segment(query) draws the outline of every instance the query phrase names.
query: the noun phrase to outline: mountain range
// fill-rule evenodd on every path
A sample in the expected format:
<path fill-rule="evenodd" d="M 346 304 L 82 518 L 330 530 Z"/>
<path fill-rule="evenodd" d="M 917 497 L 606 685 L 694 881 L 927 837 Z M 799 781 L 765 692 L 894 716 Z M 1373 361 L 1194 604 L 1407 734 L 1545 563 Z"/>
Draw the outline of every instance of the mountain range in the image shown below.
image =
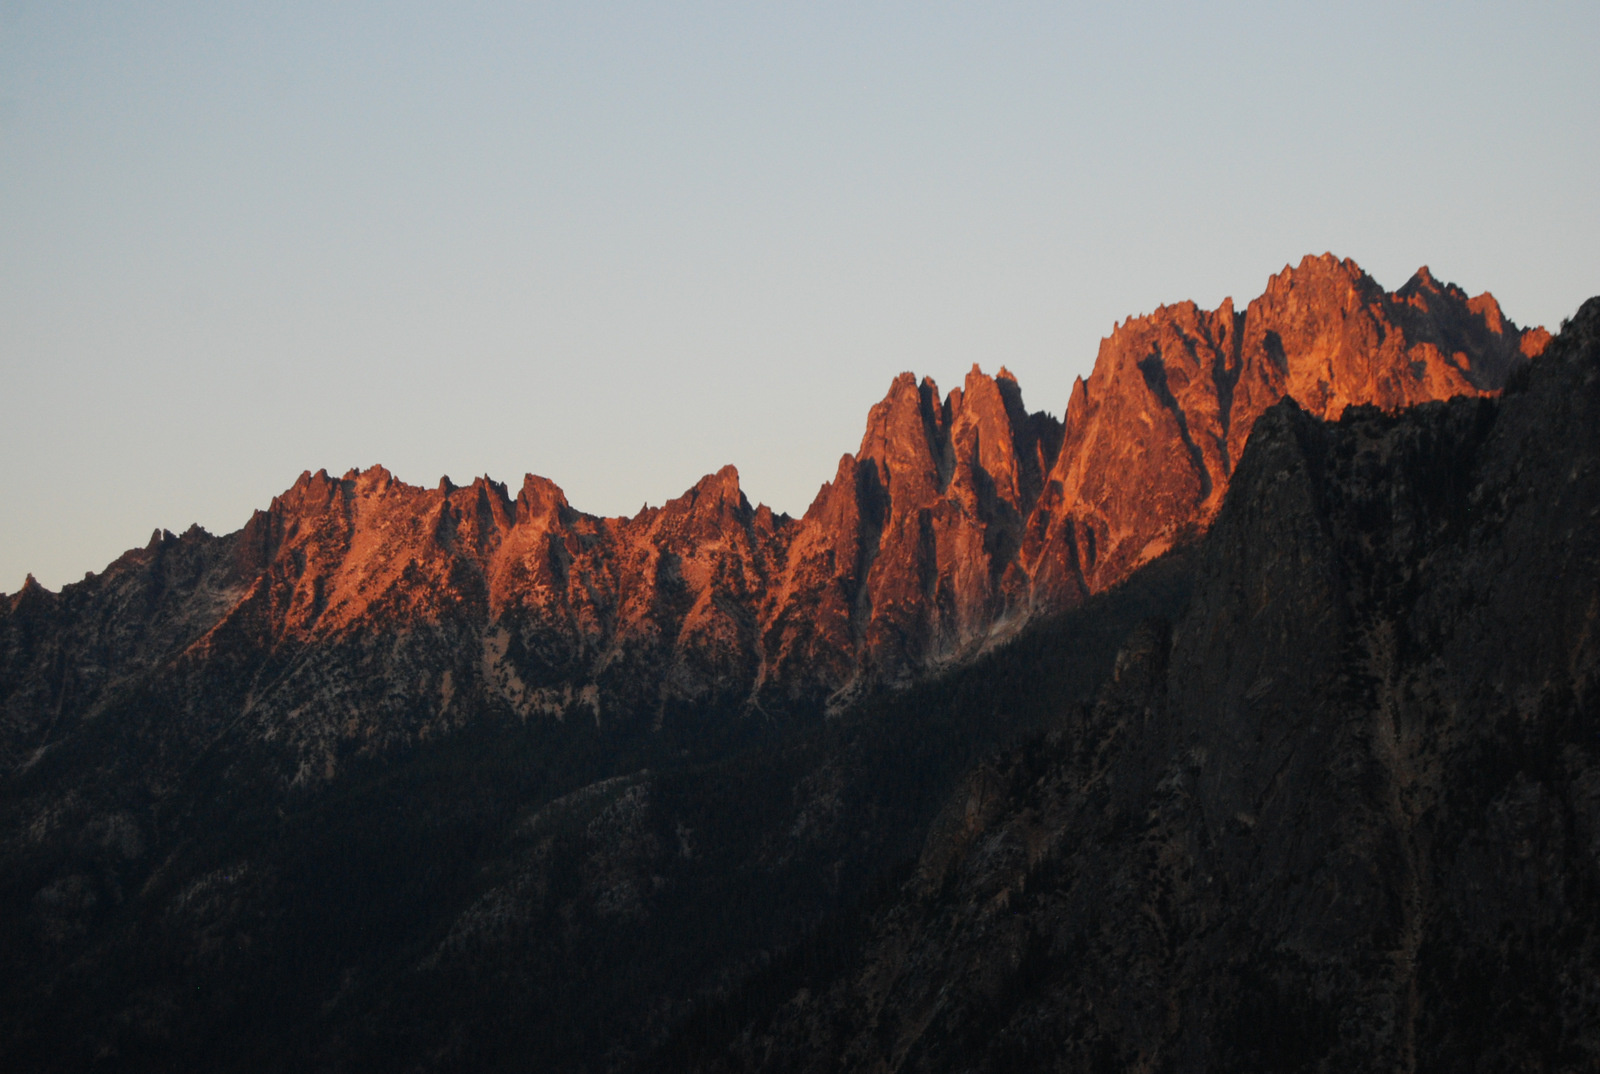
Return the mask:
<path fill-rule="evenodd" d="M 1284 270 L 1243 310 L 1175 305 L 1118 324 L 1060 418 L 1027 411 L 1014 377 L 974 370 L 950 393 L 903 373 L 868 416 L 864 437 L 798 520 L 749 503 L 731 466 L 630 519 L 585 515 L 547 479 L 410 487 L 380 468 L 305 475 L 235 534 L 166 533 L 58 594 L 30 582 L 0 602 L 0 957 L 8 967 L 0 1051 L 18 1069 L 494 1069 L 999 1069 L 1442 1068 L 1443 1061 L 1589 1056 L 1596 868 L 1585 847 L 1592 812 L 1594 563 L 1595 303 L 1556 340 L 1422 270 L 1391 294 L 1350 262 L 1325 255 Z M 1440 992 L 1471 960 L 1510 967 L 1467 1000 Z M 1498 1026 L 1500 1052 L 1473 1051 Z"/>
<path fill-rule="evenodd" d="M 3 760 L 14 766 L 53 741 L 128 676 L 167 663 L 169 681 L 230 664 L 231 697 L 206 684 L 206 705 L 232 712 L 263 738 L 291 746 L 295 779 L 327 778 L 347 750 L 376 751 L 441 733 L 487 704 L 524 718 L 702 721 L 707 711 L 785 716 L 843 704 L 874 686 L 906 682 L 971 654 L 1035 617 L 1071 607 L 1204 529 L 1219 508 L 1255 420 L 1285 395 L 1325 420 L 1357 402 L 1392 409 L 1429 400 L 1494 392 L 1549 336 L 1508 323 L 1493 298 L 1439 285 L 1425 269 L 1390 295 L 1353 263 L 1322 256 L 1285 270 L 1243 311 L 1176 305 L 1125 322 L 1103 343 L 1091 377 L 1075 383 L 1064 421 L 1026 410 L 1014 378 L 971 370 L 962 387 L 942 396 L 933 381 L 902 374 L 868 416 L 863 438 L 799 520 L 750 506 L 730 465 L 674 499 L 626 519 L 577 512 L 553 483 L 529 474 L 516 494 L 490 479 L 426 489 L 403 484 L 382 468 L 304 475 L 234 535 L 165 534 L 56 596 L 33 584 L 10 598 L 10 623 L 39 622 L 45 644 L 7 646 Z M 352 660 L 383 666 L 382 686 L 347 671 Z"/>

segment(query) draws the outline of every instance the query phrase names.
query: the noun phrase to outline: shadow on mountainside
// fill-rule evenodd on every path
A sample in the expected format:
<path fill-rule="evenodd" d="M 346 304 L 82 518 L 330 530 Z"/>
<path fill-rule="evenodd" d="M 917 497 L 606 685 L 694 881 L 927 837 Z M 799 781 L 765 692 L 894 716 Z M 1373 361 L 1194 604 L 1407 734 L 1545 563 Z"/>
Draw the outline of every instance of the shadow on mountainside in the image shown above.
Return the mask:
<path fill-rule="evenodd" d="M 14 970 L 4 988 L 0 1057 L 16 1069 L 71 1069 L 100 1060 L 115 1069 L 491 1069 L 499 1066 L 573 1070 L 617 1069 L 664 1040 L 687 1016 L 803 946 L 807 936 L 914 861 L 930 819 L 975 758 L 1073 715 L 1110 673 L 1119 640 L 1143 618 L 1176 615 L 1188 596 L 1189 557 L 1177 552 L 1065 615 L 1033 625 L 1008 645 L 938 679 L 877 697 L 811 730 L 723 741 L 721 762 L 704 742 L 693 756 L 668 737 L 603 738 L 569 722 L 484 720 L 387 760 L 352 763 L 330 789 L 283 795 L 271 763 L 222 738 L 183 769 L 181 785 L 158 794 L 127 775 L 130 759 L 160 748 L 160 691 L 130 689 L 69 747 L 38 763 L 8 788 L 13 825 L 22 806 L 46 816 L 55 784 L 76 800 L 53 805 L 101 819 L 10 850 L 1 889 L 0 959 Z M 119 818 L 137 815 L 137 847 L 118 844 Z M 96 789 L 82 772 L 121 773 Z"/>

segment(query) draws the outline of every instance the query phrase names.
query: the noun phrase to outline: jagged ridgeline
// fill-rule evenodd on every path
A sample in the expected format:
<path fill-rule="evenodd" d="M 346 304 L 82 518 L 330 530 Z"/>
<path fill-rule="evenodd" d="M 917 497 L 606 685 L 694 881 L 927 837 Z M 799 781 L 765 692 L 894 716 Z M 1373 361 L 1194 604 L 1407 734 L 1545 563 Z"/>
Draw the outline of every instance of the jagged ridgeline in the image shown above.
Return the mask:
<path fill-rule="evenodd" d="M 6 602 L 0 759 L 15 768 L 70 736 L 81 720 L 134 680 L 156 672 L 167 705 L 278 749 L 295 784 L 330 778 L 346 760 L 428 740 L 490 712 L 519 720 L 551 719 L 703 733 L 713 712 L 783 720 L 951 665 L 1036 617 L 1071 607 L 1204 528 L 1220 505 L 1255 420 L 1285 395 L 1319 418 L 1335 418 L 1351 403 L 1392 409 L 1434 399 L 1491 393 L 1549 338 L 1506 321 L 1493 298 L 1438 284 L 1425 270 L 1390 295 L 1351 262 L 1322 256 L 1285 270 L 1243 311 L 1176 305 L 1121 324 L 1103 344 L 1091 378 L 1075 384 L 1064 422 L 1025 409 L 1015 380 L 974 371 L 949 395 L 904 373 L 870 414 L 862 442 L 799 520 L 750 506 L 729 466 L 674 500 L 630 518 L 599 518 L 575 510 L 552 482 L 529 475 L 517 494 L 485 477 L 464 488 L 407 486 L 379 467 L 335 477 L 308 473 L 235 535 L 167 534 L 57 595 L 31 584 Z"/>
<path fill-rule="evenodd" d="M 1409 886 L 1360 890 L 1404 912 L 1359 944 L 1349 938 L 1378 919 L 1351 910 L 1342 978 L 1296 937 L 1308 976 L 1271 977 L 1276 992 L 1217 989 L 1199 1021 L 1059 1024 L 1014 1055 L 1061 1056 L 1255 1056 L 1217 1020 L 1254 1002 L 1295 1004 L 1304 980 L 1363 1018 L 1419 981 L 1432 925 L 1429 808 L 1480 743 L 1476 710 L 1421 673 L 1413 603 L 1442 631 L 1489 598 L 1443 582 L 1451 541 L 1502 542 L 1515 494 L 1502 472 L 1588 443 L 1496 446 L 1563 390 L 1581 410 L 1581 331 L 1567 333 L 1560 362 L 1537 358 L 1550 339 L 1423 271 L 1390 295 L 1349 262 L 1320 257 L 1283 271 L 1245 311 L 1168 307 L 1117 326 L 1060 420 L 1026 410 L 1013 378 L 974 371 L 950 394 L 904 374 L 870 414 L 864 439 L 800 520 L 749 506 L 731 466 L 633 519 L 584 515 L 549 481 L 412 488 L 380 469 L 306 476 L 235 535 L 166 534 L 58 595 L 31 584 L 0 603 L 0 960 L 0 1059 L 20 1068 L 463 1069 L 796 1068 L 1010 1061 L 978 1046 L 1078 949 L 1023 914 L 1023 892 L 1091 874 L 1129 915 L 1176 880 L 1147 870 L 1150 839 L 1128 849 L 1137 808 L 1105 813 L 1112 769 L 1134 802 L 1181 727 L 1186 756 L 1223 789 L 1156 857 L 1264 892 L 1269 880 L 1205 853 L 1326 820 L 1338 833 L 1295 835 L 1350 871 L 1404 862 Z M 893 930 L 937 911 L 999 983 L 938 1015 L 882 954 L 924 942 Z M 1487 662 L 1471 699 L 1499 682 L 1526 723 L 1544 712 L 1529 679 L 1588 628 L 1556 617 L 1527 667 Z M 1398 711 L 1423 696 L 1457 722 L 1445 761 L 1362 714 Z M 1420 1055 L 1423 1015 L 1393 1007 L 1374 1056 Z M 1183 886 L 1159 897 L 1215 925 L 1236 903 Z M 1260 958 L 1202 964 L 1224 974 L 1275 973 L 1277 947 L 1226 933 Z M 1368 1056 L 1306 1013 L 1305 1056 Z M 1305 806 L 1322 764 L 1356 766 L 1387 764 Z M 986 846 L 1017 866 L 973 908 L 959 877 L 995 878 Z M 1592 562 L 1575 560 L 1552 615 L 1593 590 Z M 1300 760 L 1219 760 L 1257 734 Z M 937 944 L 924 955 L 953 988 L 977 971 Z M 1225 562 L 1243 549 L 1290 557 L 1257 577 Z M 1285 436 L 1304 446 L 1299 470 L 1260 463 Z M 1333 761 L 1298 739 L 1308 725 L 1344 744 Z M 1188 987 L 1154 952 L 1128 948 L 1152 976 Z M 1059 846 L 1080 836 L 1107 864 L 1100 873 Z M 1177 708 L 1168 678 L 1202 660 Z M 1427 418 L 1385 414 L 1462 395 Z M 1552 569 L 1559 557 L 1527 556 L 1524 573 Z M 1237 644 L 1262 666 L 1232 671 Z M 1511 572 L 1527 602 L 1547 592 Z M 1592 704 L 1569 668 L 1571 704 Z M 1273 793 L 1300 804 L 1274 815 Z"/>

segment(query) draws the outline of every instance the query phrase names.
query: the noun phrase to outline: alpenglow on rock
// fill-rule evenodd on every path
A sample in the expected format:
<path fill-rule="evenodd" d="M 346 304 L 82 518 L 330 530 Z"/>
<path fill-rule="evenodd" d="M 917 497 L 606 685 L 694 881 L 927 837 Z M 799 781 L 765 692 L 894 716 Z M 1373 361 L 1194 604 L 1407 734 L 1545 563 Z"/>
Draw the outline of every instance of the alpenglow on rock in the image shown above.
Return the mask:
<path fill-rule="evenodd" d="M 1510 323 L 1488 293 L 1472 298 L 1423 271 L 1389 294 L 1352 262 L 1323 255 L 1281 272 L 1245 310 L 1174 305 L 1122 323 L 1103 343 L 1092 375 L 1076 383 L 1064 420 L 1026 410 L 1015 378 L 973 369 L 955 391 L 903 373 L 869 415 L 863 440 L 798 520 L 749 504 L 730 465 L 675 499 L 630 518 L 601 518 L 575 510 L 552 482 L 529 475 L 517 493 L 484 477 L 467 486 L 410 487 L 380 468 L 305 475 L 236 534 L 162 533 L 87 580 L 52 594 L 33 583 L 0 602 L 0 762 L 13 768 L 65 738 L 118 685 L 160 669 L 159 697 L 208 726 L 284 749 L 289 782 L 330 779 L 346 755 L 374 753 L 441 735 L 487 709 L 514 717 L 678 727 L 713 713 L 778 719 L 805 715 L 963 659 L 1036 616 L 1070 607 L 1204 529 L 1215 515 L 1255 419 L 1286 395 L 1320 418 L 1359 403 L 1391 409 L 1450 396 L 1492 394 L 1550 338 Z"/>

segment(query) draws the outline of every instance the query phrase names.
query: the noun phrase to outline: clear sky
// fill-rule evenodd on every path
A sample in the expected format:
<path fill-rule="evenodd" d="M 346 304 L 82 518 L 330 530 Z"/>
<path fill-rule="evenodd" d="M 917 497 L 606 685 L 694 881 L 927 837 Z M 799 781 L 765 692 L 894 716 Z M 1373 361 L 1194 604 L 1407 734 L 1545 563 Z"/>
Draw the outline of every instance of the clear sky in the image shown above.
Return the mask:
<path fill-rule="evenodd" d="M 585 511 L 633 514 L 733 461 L 749 498 L 798 515 L 860 436 L 866 412 L 903 368 L 954 386 L 973 362 L 1014 370 L 1030 406 L 1059 414 L 1113 322 L 1175 300 L 1251 299 L 1283 264 L 1326 250 L 1354 258 L 1391 289 L 1423 263 L 1472 292 L 1492 290 L 1515 321 L 1555 325 L 1600 283 L 1600 3 L 1506 4 L 514 3 L 0 3 L 0 590 L 16 590 L 28 570 L 52 588 L 100 568 L 158 527 L 234 530 L 305 470 L 383 464 L 412 484 L 546 474 Z"/>

